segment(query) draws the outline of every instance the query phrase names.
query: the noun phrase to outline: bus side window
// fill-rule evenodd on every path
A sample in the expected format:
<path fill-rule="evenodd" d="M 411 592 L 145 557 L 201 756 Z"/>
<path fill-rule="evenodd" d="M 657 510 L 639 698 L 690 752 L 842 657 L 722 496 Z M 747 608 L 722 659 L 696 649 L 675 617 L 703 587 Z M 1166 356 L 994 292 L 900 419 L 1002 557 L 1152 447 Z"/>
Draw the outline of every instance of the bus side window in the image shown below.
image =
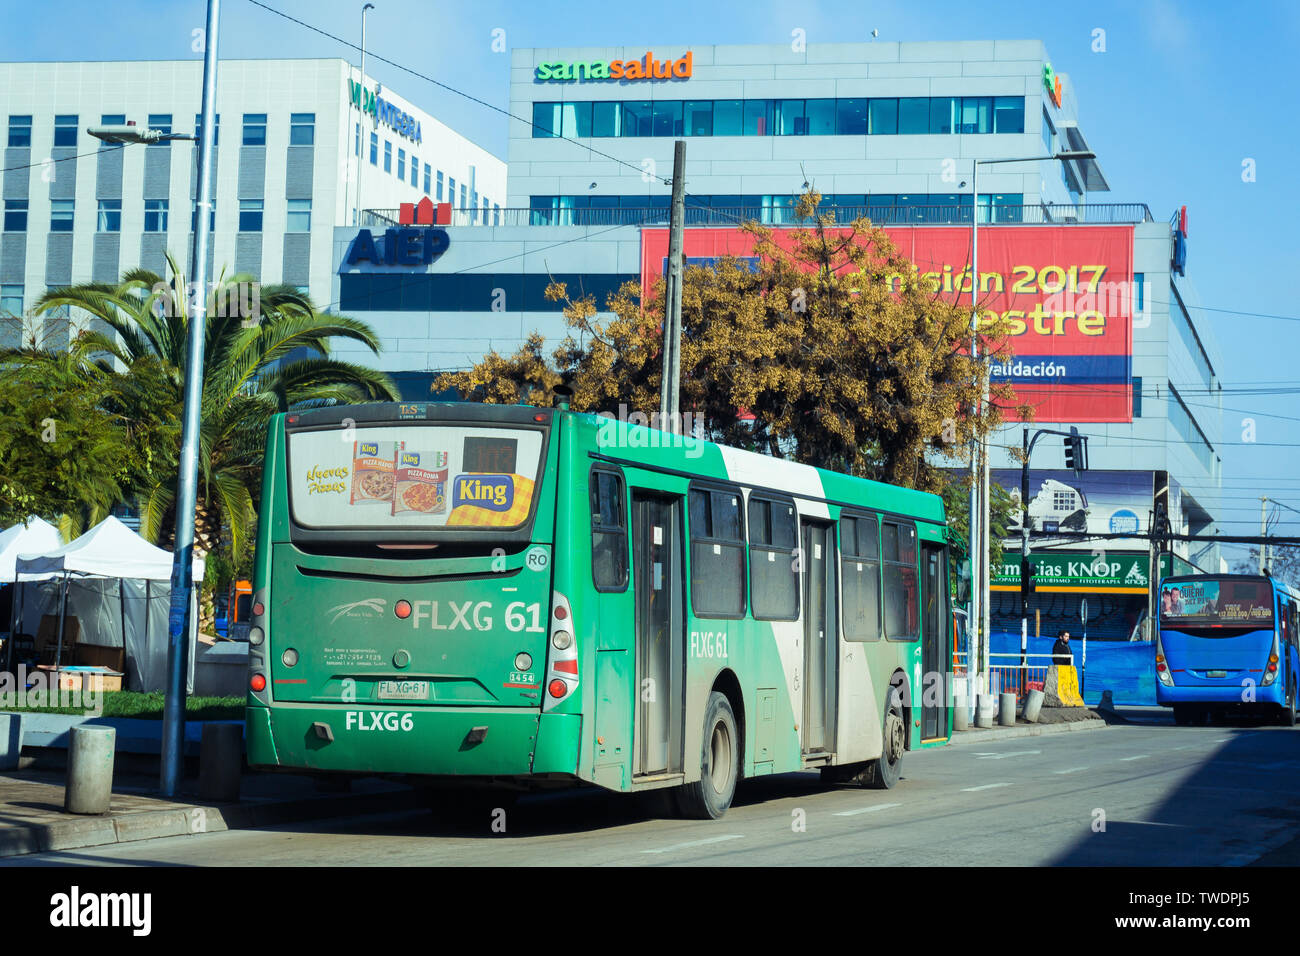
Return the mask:
<path fill-rule="evenodd" d="M 693 489 L 689 493 L 691 602 L 696 617 L 743 618 L 746 609 L 745 568 L 745 538 L 742 520 L 739 490 Z"/>
<path fill-rule="evenodd" d="M 845 640 L 854 641 L 878 641 L 881 635 L 881 610 L 880 555 L 877 518 L 873 517 L 844 515 L 840 520 L 842 597 Z"/>
<path fill-rule="evenodd" d="M 593 469 L 591 473 L 590 492 L 592 523 L 592 567 L 593 583 L 598 592 L 620 592 L 626 590 L 628 583 L 628 552 L 626 508 L 623 480 L 621 474 L 601 469 Z"/>
<path fill-rule="evenodd" d="M 915 640 L 919 633 L 919 593 L 917 565 L 917 543 L 915 527 L 892 522 L 883 522 L 884 601 L 885 609 L 885 632 L 888 639 L 907 641 Z"/>
<path fill-rule="evenodd" d="M 750 597 L 753 616 L 758 620 L 796 621 L 799 616 L 799 582 L 794 555 L 797 544 L 797 518 L 793 501 L 770 499 L 751 495 L 748 506 L 750 561 Z"/>

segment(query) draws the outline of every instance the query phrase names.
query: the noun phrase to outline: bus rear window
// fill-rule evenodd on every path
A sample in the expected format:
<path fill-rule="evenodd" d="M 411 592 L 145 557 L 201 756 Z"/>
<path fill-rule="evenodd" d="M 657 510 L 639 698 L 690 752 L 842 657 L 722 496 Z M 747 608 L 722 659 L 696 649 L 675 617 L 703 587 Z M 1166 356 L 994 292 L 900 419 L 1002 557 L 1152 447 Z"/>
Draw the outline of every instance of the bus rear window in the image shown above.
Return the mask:
<path fill-rule="evenodd" d="M 1183 580 L 1166 582 L 1161 589 L 1160 616 L 1163 625 L 1250 625 L 1271 628 L 1273 620 L 1273 589 L 1266 580 L 1207 578 L 1203 580 Z"/>
<path fill-rule="evenodd" d="M 490 527 L 496 529 L 520 528 L 529 519 L 541 460 L 543 433 L 538 430 L 480 426 L 403 424 L 395 426 L 336 428 L 288 433 L 289 506 L 295 525 L 310 529 L 425 529 Z"/>

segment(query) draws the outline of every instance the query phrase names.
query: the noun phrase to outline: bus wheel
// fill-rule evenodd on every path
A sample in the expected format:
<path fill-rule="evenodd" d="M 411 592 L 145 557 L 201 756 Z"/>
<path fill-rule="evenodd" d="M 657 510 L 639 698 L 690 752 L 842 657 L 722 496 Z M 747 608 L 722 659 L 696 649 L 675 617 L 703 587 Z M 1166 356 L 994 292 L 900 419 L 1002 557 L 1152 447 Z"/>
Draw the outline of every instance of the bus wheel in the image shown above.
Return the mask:
<path fill-rule="evenodd" d="M 892 706 L 885 720 L 883 731 L 882 755 L 866 764 L 861 776 L 861 782 L 864 787 L 879 789 L 892 789 L 901 776 L 901 764 L 905 747 L 905 737 L 906 727 L 900 711 Z"/>
<path fill-rule="evenodd" d="M 739 743 L 733 711 L 725 695 L 716 691 L 711 694 L 706 711 L 704 730 L 700 780 L 683 786 L 678 791 L 678 806 L 683 816 L 698 819 L 720 819 L 732 802 L 739 773 Z"/>
<path fill-rule="evenodd" d="M 1297 722 L 1297 706 L 1295 690 L 1295 686 L 1293 682 L 1288 684 L 1287 701 L 1282 705 L 1280 722 L 1282 726 L 1289 727 L 1295 727 Z"/>

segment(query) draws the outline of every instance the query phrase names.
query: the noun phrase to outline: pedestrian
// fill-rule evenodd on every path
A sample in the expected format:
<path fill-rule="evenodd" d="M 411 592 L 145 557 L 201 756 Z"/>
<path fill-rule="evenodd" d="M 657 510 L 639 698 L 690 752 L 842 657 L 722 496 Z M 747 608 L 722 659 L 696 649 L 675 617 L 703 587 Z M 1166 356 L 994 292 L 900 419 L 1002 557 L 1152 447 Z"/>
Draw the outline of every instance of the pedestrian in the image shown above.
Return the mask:
<path fill-rule="evenodd" d="M 1053 663 L 1057 665 L 1073 665 L 1073 660 L 1072 651 L 1070 643 L 1070 635 L 1068 630 L 1063 629 L 1058 633 L 1058 637 L 1053 647 L 1052 651 L 1053 657 Z"/>

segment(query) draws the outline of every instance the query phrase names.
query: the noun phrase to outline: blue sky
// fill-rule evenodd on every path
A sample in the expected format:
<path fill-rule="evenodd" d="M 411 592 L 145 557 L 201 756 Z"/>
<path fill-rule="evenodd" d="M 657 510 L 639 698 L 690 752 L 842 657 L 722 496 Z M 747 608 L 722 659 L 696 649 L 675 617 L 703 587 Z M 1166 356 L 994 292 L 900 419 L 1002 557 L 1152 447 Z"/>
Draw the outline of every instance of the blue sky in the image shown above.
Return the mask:
<path fill-rule="evenodd" d="M 518 2 L 435 3 L 430 0 L 377 0 L 369 20 L 369 50 L 504 108 L 507 104 L 509 56 L 491 51 L 493 30 L 504 29 L 507 47 L 789 42 L 792 29 L 803 28 L 809 43 L 868 39 L 875 28 L 880 40 L 1043 39 L 1058 70 L 1069 74 L 1078 93 L 1081 121 L 1113 187 L 1105 201 L 1145 201 L 1160 220 L 1185 203 L 1190 208 L 1188 272 L 1208 309 L 1193 317 L 1213 330 L 1222 351 L 1225 531 L 1250 534 L 1258 530 L 1260 493 L 1300 509 L 1300 306 L 1288 289 L 1297 273 L 1296 186 L 1287 186 L 1300 145 L 1295 121 L 1295 57 L 1300 44 L 1300 5 L 1284 0 L 1246 5 L 1149 0 L 1059 6 L 1036 2 L 891 2 L 835 4 L 727 0 L 630 4 L 569 0 L 561 5 Z M 7 4 L 0 60 L 198 58 L 191 49 L 192 31 L 204 24 L 203 0 L 57 0 L 51 3 Z M 347 48 L 240 0 L 224 0 L 220 48 L 222 57 L 349 56 Z M 500 114 L 381 63 L 367 71 L 502 157 L 505 152 L 506 123 Z M 355 42 L 359 32 L 361 2 L 267 0 L 269 5 Z M 1296 388 L 1296 395 L 1234 393 L 1261 384 Z M 1300 514 L 1284 511 L 1278 533 L 1300 535 Z M 1245 418 L 1255 419 L 1255 444 L 1242 442 Z M 1254 160 L 1255 181 L 1243 182 L 1242 163 Z M 1105 30 L 1105 52 L 1093 52 L 1096 29 Z M 1243 313 L 1289 316 L 1291 320 L 1262 318 Z"/>

